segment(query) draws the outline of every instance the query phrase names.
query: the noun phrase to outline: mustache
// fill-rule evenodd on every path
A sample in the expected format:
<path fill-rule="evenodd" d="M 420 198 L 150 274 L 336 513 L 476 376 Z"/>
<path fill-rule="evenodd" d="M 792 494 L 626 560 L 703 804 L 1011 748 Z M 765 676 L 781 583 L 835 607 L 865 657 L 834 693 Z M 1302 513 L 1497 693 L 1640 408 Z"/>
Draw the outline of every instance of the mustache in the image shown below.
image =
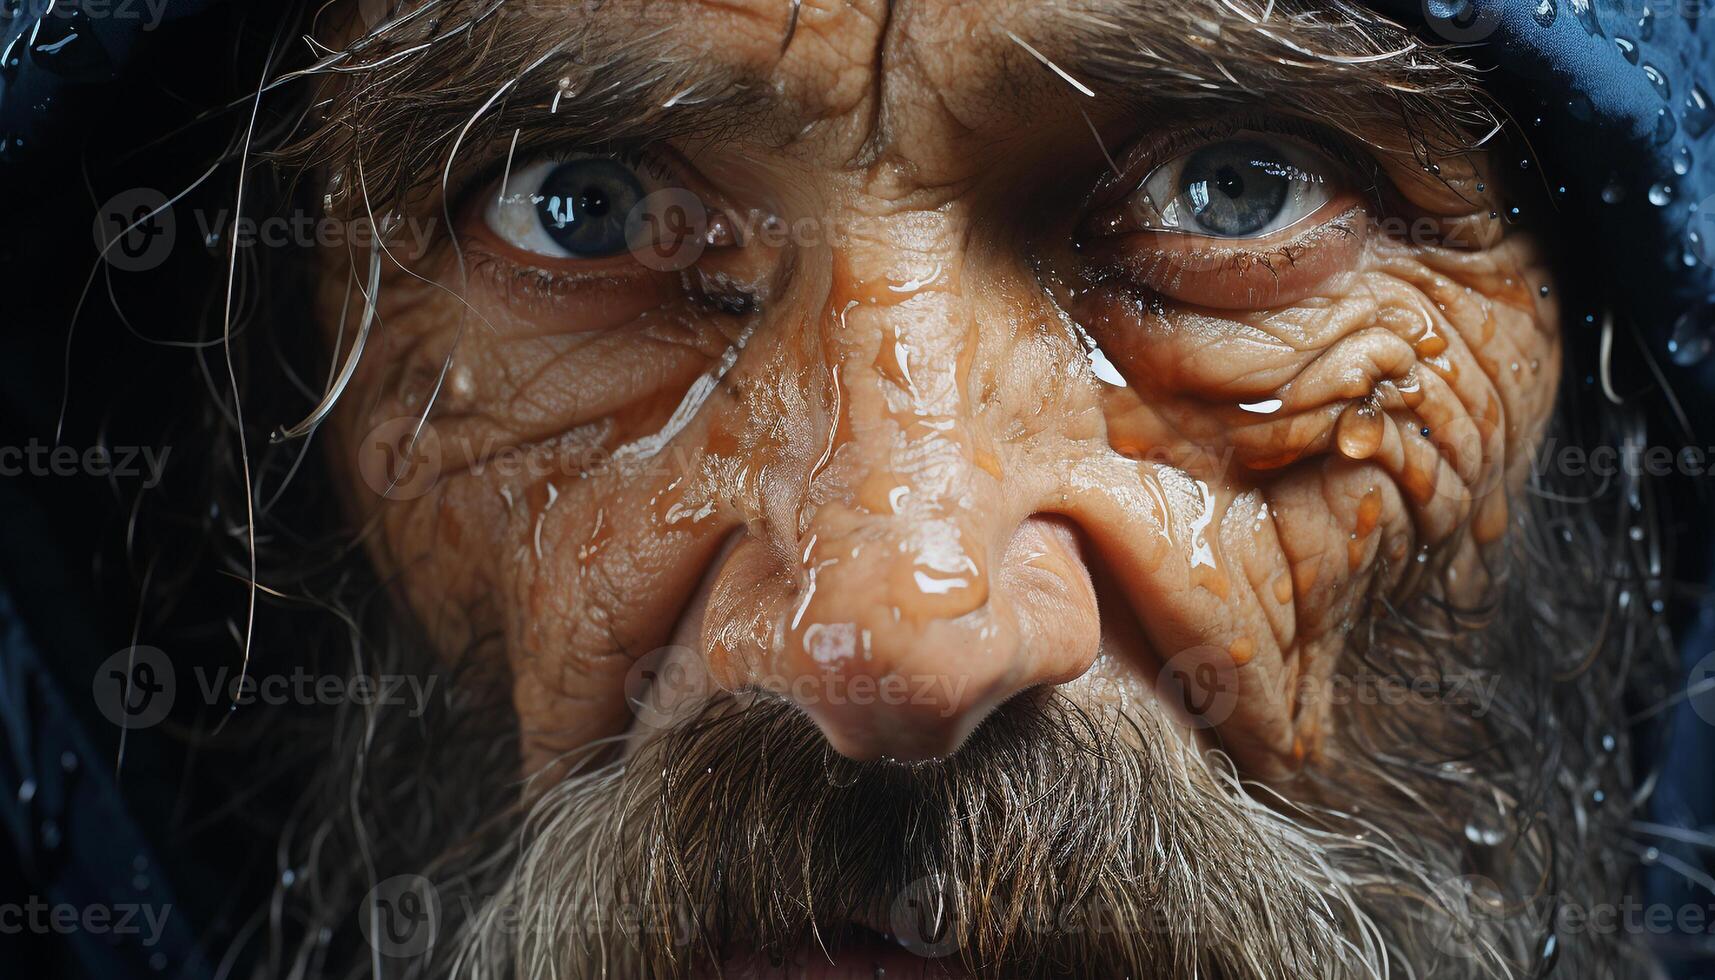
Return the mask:
<path fill-rule="evenodd" d="M 737 956 L 791 970 L 809 950 L 833 950 L 856 933 L 889 937 L 912 951 L 983 976 L 1055 975 L 1289 977 L 1365 974 L 1385 955 L 1339 861 L 1356 846 L 1351 837 L 1319 833 L 1242 792 L 1232 771 L 1212 766 L 1151 711 L 1083 707 L 1062 691 L 1035 691 L 1002 705 L 953 757 L 924 763 L 856 762 L 834 753 L 804 714 L 773 696 L 726 698 L 641 746 L 631 758 L 570 775 L 533 802 L 504 884 L 461 930 L 455 975 L 710 976 Z"/>

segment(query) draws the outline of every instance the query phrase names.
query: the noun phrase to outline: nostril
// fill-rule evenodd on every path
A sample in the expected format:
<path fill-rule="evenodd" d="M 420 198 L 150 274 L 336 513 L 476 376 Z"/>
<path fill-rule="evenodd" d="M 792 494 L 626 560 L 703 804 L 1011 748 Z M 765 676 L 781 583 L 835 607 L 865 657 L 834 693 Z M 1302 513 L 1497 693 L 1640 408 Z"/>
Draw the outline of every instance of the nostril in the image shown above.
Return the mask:
<path fill-rule="evenodd" d="M 1082 675 L 1093 663 L 1100 649 L 1101 629 L 1098 602 L 1084 532 L 1074 521 L 1058 514 L 1035 514 L 1020 523 L 1007 546 L 1001 565 L 1001 589 L 1006 599 L 1006 612 L 1016 620 L 1030 668 L 1026 673 L 1031 683 L 1043 685 L 1066 683 Z"/>
<path fill-rule="evenodd" d="M 1039 513 L 1026 518 L 1015 530 L 1003 554 L 1003 567 L 1042 568 L 1051 560 L 1054 570 L 1068 574 L 1075 580 L 1089 581 L 1086 563 L 1086 546 L 1083 533 L 1074 521 L 1061 515 Z"/>

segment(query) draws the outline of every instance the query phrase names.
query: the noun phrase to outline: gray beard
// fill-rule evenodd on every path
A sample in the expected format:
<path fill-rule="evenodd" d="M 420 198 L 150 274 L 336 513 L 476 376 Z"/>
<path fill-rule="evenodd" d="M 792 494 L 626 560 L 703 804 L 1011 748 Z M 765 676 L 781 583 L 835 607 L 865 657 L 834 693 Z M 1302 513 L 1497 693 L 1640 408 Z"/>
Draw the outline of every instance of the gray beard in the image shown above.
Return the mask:
<path fill-rule="evenodd" d="M 1647 975 L 1635 931 L 1560 928 L 1561 914 L 1622 902 L 1632 865 L 1623 848 L 1633 782 L 1622 704 L 1630 655 L 1651 641 L 1646 604 L 1617 598 L 1606 536 L 1577 508 L 1532 514 L 1494 574 L 1493 601 L 1477 610 L 1436 600 L 1436 570 L 1421 568 L 1419 597 L 1403 607 L 1378 599 L 1351 634 L 1323 759 L 1287 783 L 1267 788 L 1239 780 L 1221 752 L 1196 752 L 1159 716 L 1078 701 L 1076 691 L 1036 692 L 1003 706 L 951 759 L 923 764 L 854 763 L 833 753 L 803 714 L 777 699 L 721 700 L 699 719 L 646 741 L 629 760 L 595 747 L 539 792 L 520 789 L 513 716 L 474 692 L 506 690 L 502 678 L 444 683 L 460 694 L 427 718 L 348 717 L 285 833 L 281 854 L 302 884 L 279 889 L 283 917 L 264 975 L 290 975 L 309 961 L 344 976 L 706 976 L 746 950 L 787 970 L 813 948 L 838 949 L 855 923 L 981 976 L 1300 978 L 1386 976 L 1603 978 Z M 375 883 L 399 874 L 424 875 L 439 897 L 435 946 L 414 956 L 384 956 L 363 943 L 356 927 L 376 914 Z"/>
<path fill-rule="evenodd" d="M 1003 706 L 952 759 L 923 764 L 855 763 L 833 754 L 810 721 L 788 703 L 765 697 L 721 701 L 699 719 L 647 742 L 634 758 L 584 766 L 535 799 L 498 872 L 463 909 L 438 973 L 474 977 L 714 975 L 720 965 L 749 954 L 786 976 L 820 950 L 837 950 L 854 924 L 980 976 L 1319 978 L 1424 974 L 1452 977 L 1531 977 L 1552 963 L 1574 978 L 1634 975 L 1622 935 L 1579 935 L 1576 947 L 1550 938 L 1561 907 L 1587 908 L 1619 897 L 1627 867 L 1615 854 L 1624 805 L 1594 809 L 1570 774 L 1606 781 L 1616 802 L 1627 780 L 1621 754 L 1585 737 L 1553 743 L 1530 728 L 1552 686 L 1530 595 L 1517 577 L 1496 581 L 1497 602 L 1486 610 L 1453 610 L 1432 599 L 1365 618 L 1337 692 L 1334 748 L 1318 767 L 1273 790 L 1241 782 L 1221 753 L 1200 753 L 1149 710 L 1080 703 L 1073 692 L 1039 692 Z M 1559 592 L 1557 617 L 1581 607 Z"/>

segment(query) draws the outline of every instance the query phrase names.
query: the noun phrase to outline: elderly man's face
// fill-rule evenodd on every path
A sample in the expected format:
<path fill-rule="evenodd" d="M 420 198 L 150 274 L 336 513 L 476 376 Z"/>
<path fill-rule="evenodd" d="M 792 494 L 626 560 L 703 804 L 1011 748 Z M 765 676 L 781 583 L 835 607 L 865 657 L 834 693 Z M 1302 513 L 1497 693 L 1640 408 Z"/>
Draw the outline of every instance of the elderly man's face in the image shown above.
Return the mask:
<path fill-rule="evenodd" d="M 1245 775 L 1287 786 L 1305 766 L 1340 774 L 1327 686 L 1372 604 L 1428 593 L 1455 603 L 1480 603 L 1492 587 L 1484 558 L 1509 529 L 1508 498 L 1551 408 L 1559 365 L 1556 312 L 1542 256 L 1504 217 L 1505 169 L 1478 152 L 1425 154 L 1461 137 L 1403 117 L 1377 64 L 1231 54 L 1290 83 L 1263 91 L 1197 61 L 1225 8 L 1174 3 L 733 2 L 582 5 L 538 0 L 506 25 L 521 72 L 570 30 L 569 68 L 473 98 L 471 136 L 421 211 L 450 216 L 458 243 L 383 273 L 378 327 L 338 415 L 333 450 L 352 512 L 382 518 L 371 551 L 445 658 L 473 655 L 509 669 L 526 772 L 559 771 L 601 739 L 624 734 L 628 754 L 663 730 L 661 677 L 699 701 L 758 692 L 776 717 L 807 716 L 833 751 L 856 760 L 958 760 L 977 748 L 985 718 L 1028 716 L 1050 688 L 1085 711 L 1160 721 L 1167 744 L 1225 750 Z M 328 342 L 348 344 L 357 321 L 344 250 L 329 255 L 322 300 Z M 387 462 L 426 412 L 417 450 L 440 454 L 432 484 Z M 635 116 L 604 141 L 594 106 L 623 96 Z M 968 777 L 1005 781 L 1005 753 L 970 757 Z M 738 750 L 708 763 L 740 773 L 762 763 Z"/>

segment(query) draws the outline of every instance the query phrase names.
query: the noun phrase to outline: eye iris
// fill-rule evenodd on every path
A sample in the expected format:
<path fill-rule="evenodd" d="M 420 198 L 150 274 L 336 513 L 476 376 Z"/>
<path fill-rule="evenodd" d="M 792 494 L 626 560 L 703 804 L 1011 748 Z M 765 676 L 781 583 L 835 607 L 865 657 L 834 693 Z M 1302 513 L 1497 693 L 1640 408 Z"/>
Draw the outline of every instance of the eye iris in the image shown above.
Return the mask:
<path fill-rule="evenodd" d="M 1186 164 L 1182 173 L 1180 190 L 1201 230 L 1211 234 L 1227 237 L 1240 237 L 1254 234 L 1274 222 L 1285 208 L 1294 179 L 1305 179 L 1296 169 L 1281 161 L 1279 152 L 1266 144 L 1255 141 L 1237 141 L 1218 144 L 1199 151 Z"/>
<path fill-rule="evenodd" d="M 556 166 L 545 178 L 534 195 L 538 219 L 544 231 L 556 244 L 578 257 L 601 257 L 624 251 L 627 246 L 625 227 L 626 217 L 643 197 L 642 187 L 629 167 L 616 161 L 603 159 L 579 159 Z"/>

